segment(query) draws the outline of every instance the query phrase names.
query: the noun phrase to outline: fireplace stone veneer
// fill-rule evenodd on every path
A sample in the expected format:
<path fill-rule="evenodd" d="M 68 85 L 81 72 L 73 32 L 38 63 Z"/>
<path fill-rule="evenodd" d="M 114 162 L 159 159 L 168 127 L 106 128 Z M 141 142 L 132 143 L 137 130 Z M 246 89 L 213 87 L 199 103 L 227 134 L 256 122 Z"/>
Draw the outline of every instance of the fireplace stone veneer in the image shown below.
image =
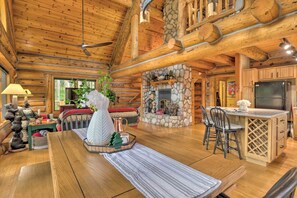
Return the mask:
<path fill-rule="evenodd" d="M 183 127 L 188 126 L 192 124 L 192 115 L 191 108 L 192 104 L 191 79 L 191 68 L 181 64 L 165 68 L 148 72 L 143 73 L 142 78 L 142 104 L 143 102 L 141 120 L 144 122 L 162 126 L 167 127 Z M 158 115 L 154 113 L 148 112 L 148 104 L 147 102 L 151 94 L 155 93 L 156 96 L 154 100 L 156 103 L 157 110 L 159 106 L 158 101 L 158 91 L 164 89 L 171 89 L 171 102 L 179 105 L 177 116 L 171 116 L 166 114 Z M 173 85 L 165 84 L 159 84 L 158 86 L 154 87 L 150 85 L 150 77 L 153 73 L 157 76 L 169 74 L 169 71 L 173 71 L 175 77 L 177 81 Z"/>

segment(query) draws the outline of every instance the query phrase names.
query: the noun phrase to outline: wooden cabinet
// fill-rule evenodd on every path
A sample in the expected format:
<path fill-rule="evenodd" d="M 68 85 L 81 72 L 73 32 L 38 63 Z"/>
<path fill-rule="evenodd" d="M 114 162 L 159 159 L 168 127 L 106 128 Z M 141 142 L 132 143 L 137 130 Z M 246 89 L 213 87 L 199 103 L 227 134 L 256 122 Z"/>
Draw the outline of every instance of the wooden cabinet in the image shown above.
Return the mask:
<path fill-rule="evenodd" d="M 258 71 L 258 74 L 259 80 L 274 79 L 276 78 L 276 68 L 267 68 L 263 69 L 259 69 Z"/>
<path fill-rule="evenodd" d="M 240 98 L 247 100 L 249 100 L 251 103 L 250 108 L 254 108 L 255 104 L 254 106 L 254 87 L 250 86 L 246 86 L 242 88 L 242 97 Z"/>
<path fill-rule="evenodd" d="M 276 68 L 276 78 L 293 78 L 297 75 L 295 75 L 296 70 L 295 72 L 295 66 L 287 66 L 283 67 L 280 67 Z"/>
<path fill-rule="evenodd" d="M 242 86 L 254 86 L 254 83 L 258 81 L 258 69 L 254 68 L 252 69 L 243 69 L 242 78 Z"/>
<path fill-rule="evenodd" d="M 277 67 L 271 68 L 260 69 L 258 70 L 258 74 L 259 80 L 265 80 L 280 79 L 284 79 L 295 78 L 295 66 L 285 66 L 281 67 Z"/>
<path fill-rule="evenodd" d="M 287 135 L 287 114 L 283 114 L 275 117 L 268 118 L 252 117 L 246 117 L 245 132 L 246 136 L 245 137 L 245 142 L 246 144 L 245 149 L 246 157 L 247 161 L 253 162 L 262 165 L 266 165 L 276 159 L 283 151 L 286 147 Z"/>

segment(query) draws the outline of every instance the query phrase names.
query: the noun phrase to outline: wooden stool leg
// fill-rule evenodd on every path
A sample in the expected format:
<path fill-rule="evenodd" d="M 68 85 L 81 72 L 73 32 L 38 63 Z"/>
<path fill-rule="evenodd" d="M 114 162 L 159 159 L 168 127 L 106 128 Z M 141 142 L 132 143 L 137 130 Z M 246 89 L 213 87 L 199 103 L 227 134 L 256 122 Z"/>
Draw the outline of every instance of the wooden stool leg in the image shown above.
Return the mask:
<path fill-rule="evenodd" d="M 215 154 L 216 149 L 218 145 L 220 137 L 220 133 L 219 135 L 220 132 L 216 130 L 216 135 L 217 133 L 216 138 L 216 139 L 214 147 L 213 154 Z"/>
<path fill-rule="evenodd" d="M 207 127 L 207 131 L 206 144 L 206 150 L 208 150 L 209 141 L 210 135 L 210 127 Z"/>
<path fill-rule="evenodd" d="M 225 131 L 224 133 L 223 131 L 224 135 L 224 143 L 223 148 L 224 154 L 224 158 L 226 158 L 228 147 L 227 148 L 228 141 L 228 137 Z"/>
<path fill-rule="evenodd" d="M 234 133 L 235 140 L 237 147 L 237 149 L 240 161 L 242 158 L 240 148 L 237 136 L 236 134 L 237 132 Z"/>
<path fill-rule="evenodd" d="M 205 127 L 205 131 L 203 141 L 203 145 L 205 145 L 206 140 L 207 136 L 207 132 L 208 128 L 205 124 L 206 129 Z"/>

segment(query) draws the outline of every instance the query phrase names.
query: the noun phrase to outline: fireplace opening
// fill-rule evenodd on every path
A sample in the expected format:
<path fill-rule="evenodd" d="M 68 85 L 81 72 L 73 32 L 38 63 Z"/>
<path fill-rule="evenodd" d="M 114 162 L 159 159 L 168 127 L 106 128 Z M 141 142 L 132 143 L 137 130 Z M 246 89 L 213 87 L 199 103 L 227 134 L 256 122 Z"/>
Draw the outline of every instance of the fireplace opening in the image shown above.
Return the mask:
<path fill-rule="evenodd" d="M 158 108 L 160 109 L 164 109 L 168 106 L 166 105 L 171 102 L 171 89 L 159 89 L 158 92 Z"/>

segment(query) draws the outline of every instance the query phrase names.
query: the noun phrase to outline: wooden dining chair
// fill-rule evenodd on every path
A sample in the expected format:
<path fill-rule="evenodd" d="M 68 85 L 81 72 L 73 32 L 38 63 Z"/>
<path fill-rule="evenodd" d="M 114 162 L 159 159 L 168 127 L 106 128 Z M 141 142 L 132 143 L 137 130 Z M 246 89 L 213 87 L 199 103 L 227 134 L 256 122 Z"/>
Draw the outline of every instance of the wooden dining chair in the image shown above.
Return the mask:
<path fill-rule="evenodd" d="M 237 151 L 240 159 L 242 159 L 239 143 L 238 139 L 237 134 L 243 127 L 240 125 L 235 124 L 231 123 L 229 118 L 224 110 L 218 107 L 217 107 L 210 109 L 210 115 L 217 133 L 216 138 L 216 142 L 215 144 L 213 153 L 215 154 L 216 149 L 222 149 L 224 153 L 224 157 L 225 159 L 228 152 L 232 149 Z M 230 146 L 230 141 L 232 141 L 236 143 L 236 147 L 234 147 Z M 230 137 L 231 133 L 234 137 L 234 139 L 231 139 Z M 222 138 L 222 133 L 223 135 L 223 141 Z M 218 146 L 221 145 L 221 148 Z"/>
<path fill-rule="evenodd" d="M 216 139 L 216 135 L 214 135 L 210 134 L 210 129 L 214 126 L 213 122 L 209 116 L 207 114 L 206 110 L 204 106 L 200 106 L 200 107 L 202 111 L 202 121 L 205 126 L 205 131 L 203 141 L 203 145 L 206 145 L 206 149 L 208 150 L 208 146 L 210 141 L 215 141 Z"/>
<path fill-rule="evenodd" d="M 92 117 L 92 114 L 82 113 L 74 113 L 69 115 L 68 115 L 61 120 L 61 131 L 76 129 L 81 128 L 86 128 L 88 127 Z"/>

